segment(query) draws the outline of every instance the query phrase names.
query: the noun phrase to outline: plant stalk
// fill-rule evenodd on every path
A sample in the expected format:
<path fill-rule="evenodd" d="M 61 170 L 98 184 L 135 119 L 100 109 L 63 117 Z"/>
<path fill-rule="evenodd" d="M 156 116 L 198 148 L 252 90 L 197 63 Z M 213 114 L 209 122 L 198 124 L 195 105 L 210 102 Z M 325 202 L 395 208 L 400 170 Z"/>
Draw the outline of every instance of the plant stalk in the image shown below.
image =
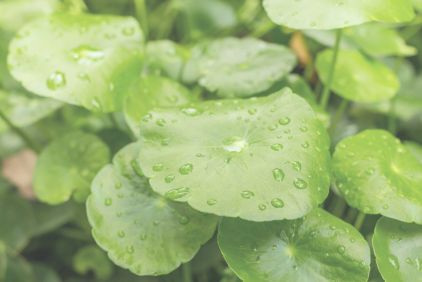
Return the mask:
<path fill-rule="evenodd" d="M 35 142 L 21 129 L 13 124 L 13 123 L 1 110 L 0 113 L 0 117 L 6 124 L 15 134 L 19 136 L 22 141 L 32 150 L 38 154 L 39 154 L 41 150 Z"/>
<path fill-rule="evenodd" d="M 191 266 L 189 262 L 188 262 L 182 265 L 182 272 L 183 282 L 193 282 L 192 275 L 192 273 Z"/>
<path fill-rule="evenodd" d="M 359 213 L 356 218 L 354 222 L 354 227 L 358 230 L 360 230 L 365 220 L 366 216 L 366 214 L 362 212 L 359 212 Z"/>
<path fill-rule="evenodd" d="M 338 29 L 336 35 L 335 45 L 333 51 L 334 51 L 328 76 L 328 78 L 327 82 L 324 87 L 321 97 L 320 106 L 325 110 L 327 106 L 330 97 L 331 91 L 330 92 L 332 83 L 335 71 L 335 68 L 337 61 L 340 45 L 342 34 L 342 29 Z"/>
<path fill-rule="evenodd" d="M 135 4 L 136 14 L 137 19 L 141 26 L 144 34 L 145 39 L 145 43 L 148 39 L 149 33 L 149 25 L 147 15 L 148 15 L 147 10 L 146 0 L 134 0 Z"/>

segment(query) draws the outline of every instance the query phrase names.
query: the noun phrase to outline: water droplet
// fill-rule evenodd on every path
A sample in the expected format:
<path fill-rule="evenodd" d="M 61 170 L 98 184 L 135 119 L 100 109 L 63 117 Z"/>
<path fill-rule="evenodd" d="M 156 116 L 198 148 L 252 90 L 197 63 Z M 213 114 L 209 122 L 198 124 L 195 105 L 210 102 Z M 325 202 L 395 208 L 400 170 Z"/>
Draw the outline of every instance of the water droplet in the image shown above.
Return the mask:
<path fill-rule="evenodd" d="M 309 143 L 308 142 L 304 142 L 301 146 L 306 149 L 309 148 Z"/>
<path fill-rule="evenodd" d="M 381 207 L 384 209 L 388 209 L 389 207 L 389 205 L 387 204 L 385 204 Z"/>
<path fill-rule="evenodd" d="M 302 167 L 300 162 L 298 161 L 293 161 L 292 163 L 291 161 L 292 168 L 297 171 L 301 171 L 301 169 Z"/>
<path fill-rule="evenodd" d="M 255 194 L 251 191 L 248 191 L 246 190 L 241 192 L 241 197 L 247 199 L 248 199 L 252 198 Z"/>
<path fill-rule="evenodd" d="M 183 175 L 186 175 L 192 172 L 193 168 L 193 165 L 189 163 L 182 165 L 179 169 L 179 173 Z"/>
<path fill-rule="evenodd" d="M 72 58 L 78 63 L 81 64 L 91 64 L 99 61 L 103 59 L 105 55 L 103 51 L 86 45 L 82 45 L 72 50 L 71 53 Z"/>
<path fill-rule="evenodd" d="M 190 219 L 186 216 L 181 216 L 178 221 L 180 221 L 178 222 L 182 225 L 185 225 L 189 223 Z"/>
<path fill-rule="evenodd" d="M 259 210 L 263 211 L 268 207 L 264 204 L 259 204 L 258 209 L 259 207 Z"/>
<path fill-rule="evenodd" d="M 189 116 L 195 116 L 199 114 L 199 111 L 195 108 L 190 107 L 188 108 L 184 108 L 180 111 L 183 111 L 181 112 Z"/>
<path fill-rule="evenodd" d="M 339 246 L 337 249 L 337 250 L 340 254 L 344 254 L 345 252 L 345 247 L 343 246 Z"/>
<path fill-rule="evenodd" d="M 274 198 L 273 200 L 272 198 L 271 205 L 276 208 L 280 208 L 284 207 L 284 203 L 281 199 L 277 198 Z"/>
<path fill-rule="evenodd" d="M 217 202 L 217 200 L 213 199 L 209 199 L 208 201 L 207 199 L 207 204 L 210 206 L 212 206 L 216 204 Z"/>
<path fill-rule="evenodd" d="M 166 183 L 171 183 L 175 178 L 175 176 L 173 175 L 169 175 L 165 177 L 164 180 Z"/>
<path fill-rule="evenodd" d="M 257 113 L 257 109 L 249 109 L 248 112 L 250 115 L 253 115 Z"/>
<path fill-rule="evenodd" d="M 271 145 L 271 149 L 275 151 L 279 151 L 283 149 L 283 145 L 278 143 L 276 144 Z"/>
<path fill-rule="evenodd" d="M 273 131 L 277 129 L 277 125 L 275 124 L 276 125 L 272 125 L 268 126 L 268 130 L 270 131 Z"/>
<path fill-rule="evenodd" d="M 121 230 L 122 231 L 118 231 L 117 235 L 119 236 L 117 237 L 124 238 L 126 234 L 125 233 L 125 232 Z"/>
<path fill-rule="evenodd" d="M 309 129 L 305 126 L 301 126 L 300 129 L 300 131 L 305 132 Z"/>
<path fill-rule="evenodd" d="M 294 183 L 294 186 L 298 189 L 306 189 L 308 184 L 307 183 L 306 181 L 300 178 L 296 178 L 298 179 L 295 179 L 293 185 Z"/>
<path fill-rule="evenodd" d="M 110 198 L 106 198 L 104 202 L 105 206 L 111 206 L 112 204 L 112 199 Z"/>
<path fill-rule="evenodd" d="M 59 71 L 56 71 L 51 74 L 50 75 L 47 80 L 47 87 L 51 90 L 55 90 L 65 86 L 66 84 L 66 79 L 64 73 L 63 73 Z"/>
<path fill-rule="evenodd" d="M 163 127 L 166 123 L 167 122 L 163 119 L 158 119 L 156 122 L 157 125 L 161 127 Z"/>
<path fill-rule="evenodd" d="M 286 117 L 285 117 L 281 119 L 280 118 L 279 123 L 281 125 L 286 125 L 290 123 L 290 118 Z"/>
<path fill-rule="evenodd" d="M 128 246 L 126 249 L 127 253 L 132 254 L 133 254 L 135 250 L 133 246 Z"/>
<path fill-rule="evenodd" d="M 248 144 L 247 141 L 242 138 L 236 137 L 228 137 L 230 138 L 226 138 L 223 142 L 223 148 L 225 151 L 232 152 L 240 152 L 245 148 L 246 148 Z"/>
<path fill-rule="evenodd" d="M 119 181 L 118 180 L 115 184 L 115 189 L 121 189 L 122 187 L 122 183 Z"/>
<path fill-rule="evenodd" d="M 398 258 L 394 255 L 390 255 L 388 259 L 389 263 L 396 269 L 399 270 L 400 266 Z"/>
<path fill-rule="evenodd" d="M 141 234 L 140 236 L 140 240 L 143 241 L 147 239 L 147 235 L 145 234 Z"/>
<path fill-rule="evenodd" d="M 135 32 L 135 28 L 133 27 L 126 27 L 122 29 L 122 31 L 123 35 L 128 36 L 132 36 Z"/>
<path fill-rule="evenodd" d="M 413 263 L 412 259 L 409 257 L 408 256 L 405 260 L 406 263 L 410 265 L 414 264 Z"/>
<path fill-rule="evenodd" d="M 179 187 L 181 188 L 176 188 L 168 191 L 165 193 L 165 197 L 166 197 L 169 199 L 173 200 L 181 198 L 185 196 L 190 193 L 190 188 L 186 187 Z"/>
<path fill-rule="evenodd" d="M 153 171 L 158 172 L 163 170 L 164 169 L 164 165 L 161 163 L 156 163 L 158 164 L 154 164 L 152 168 Z"/>
<path fill-rule="evenodd" d="M 273 176 L 273 177 L 276 181 L 281 182 L 284 180 L 285 175 L 283 171 L 281 169 L 277 168 L 275 170 L 274 168 L 272 172 Z"/>

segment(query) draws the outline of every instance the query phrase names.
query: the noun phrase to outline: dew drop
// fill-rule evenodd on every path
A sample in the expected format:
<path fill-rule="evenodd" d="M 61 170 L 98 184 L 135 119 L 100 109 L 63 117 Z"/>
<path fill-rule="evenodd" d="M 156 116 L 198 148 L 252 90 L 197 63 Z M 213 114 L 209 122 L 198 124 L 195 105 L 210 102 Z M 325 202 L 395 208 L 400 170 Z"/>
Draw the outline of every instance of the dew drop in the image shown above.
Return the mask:
<path fill-rule="evenodd" d="M 277 169 L 273 169 L 272 174 L 273 174 L 273 178 L 278 182 L 282 182 L 284 179 L 285 175 L 283 171 L 279 168 L 275 168 Z"/>
<path fill-rule="evenodd" d="M 273 207 L 278 208 L 282 208 L 284 207 L 284 203 L 283 200 L 282 200 L 278 198 L 274 198 L 273 200 L 272 198 L 271 204 Z"/>
<path fill-rule="evenodd" d="M 248 112 L 250 115 L 253 115 L 257 113 L 257 109 L 249 109 Z"/>
<path fill-rule="evenodd" d="M 161 127 L 163 127 L 166 123 L 167 122 L 163 119 L 158 119 L 156 122 L 157 125 Z"/>
<path fill-rule="evenodd" d="M 291 161 L 292 168 L 297 171 L 301 171 L 302 166 L 300 162 L 298 161 L 293 161 L 292 163 Z"/>
<path fill-rule="evenodd" d="M 399 270 L 400 266 L 398 258 L 394 255 L 390 255 L 388 259 L 389 263 L 396 269 Z"/>
<path fill-rule="evenodd" d="M 279 143 L 271 145 L 271 149 L 275 151 L 281 151 L 283 149 L 283 145 Z"/>
<path fill-rule="evenodd" d="M 181 225 L 185 225 L 189 223 L 190 219 L 186 216 L 181 216 L 178 221 Z"/>
<path fill-rule="evenodd" d="M 135 253 L 133 252 L 135 251 L 133 246 L 128 246 L 126 249 L 127 253 L 131 254 Z"/>
<path fill-rule="evenodd" d="M 344 254 L 345 252 L 345 247 L 343 246 L 339 246 L 337 249 L 337 250 L 340 254 Z"/>
<path fill-rule="evenodd" d="M 112 199 L 110 198 L 106 198 L 104 202 L 105 206 L 111 206 L 112 204 Z"/>
<path fill-rule="evenodd" d="M 173 175 L 167 175 L 164 179 L 165 182 L 167 183 L 171 183 L 175 178 L 175 176 Z"/>
<path fill-rule="evenodd" d="M 168 191 L 165 193 L 165 197 L 166 197 L 169 199 L 173 200 L 181 198 L 185 196 L 190 193 L 190 188 L 186 187 L 179 187 L 181 188 L 176 188 Z"/>
<path fill-rule="evenodd" d="M 253 197 L 255 195 L 252 191 L 248 191 L 246 190 L 241 192 L 241 197 L 245 199 L 249 199 Z"/>
<path fill-rule="evenodd" d="M 52 90 L 55 90 L 64 87 L 66 84 L 66 79 L 64 73 L 63 73 L 59 71 L 56 71 L 51 74 L 50 75 L 47 80 L 47 87 Z"/>
<path fill-rule="evenodd" d="M 156 163 L 158 164 L 154 164 L 152 168 L 153 171 L 158 172 L 163 170 L 164 169 L 164 165 L 161 163 Z"/>
<path fill-rule="evenodd" d="M 125 232 L 121 230 L 122 231 L 118 231 L 117 235 L 119 236 L 117 237 L 124 238 L 126 236 Z"/>
<path fill-rule="evenodd" d="M 193 168 L 193 165 L 189 163 L 182 165 L 179 169 L 179 173 L 183 175 L 186 175 L 192 172 Z"/>
<path fill-rule="evenodd" d="M 217 202 L 217 200 L 213 199 L 208 199 L 206 203 L 210 206 L 212 206 L 216 204 Z"/>
<path fill-rule="evenodd" d="M 103 59 L 105 55 L 103 51 L 86 45 L 82 45 L 72 50 L 71 53 L 72 58 L 78 63 L 81 64 L 91 64 L 95 62 L 97 62 Z"/>
<path fill-rule="evenodd" d="M 258 209 L 259 207 L 259 210 L 263 211 L 268 207 L 264 204 L 259 204 Z"/>
<path fill-rule="evenodd" d="M 132 36 L 135 32 L 135 28 L 133 27 L 126 27 L 122 29 L 122 34 L 126 36 Z"/>
<path fill-rule="evenodd" d="M 296 178 L 298 179 L 295 179 L 293 183 L 296 188 L 299 189 L 306 189 L 308 184 L 307 183 L 306 181 L 300 178 Z"/>
<path fill-rule="evenodd" d="M 290 123 L 290 118 L 286 117 L 283 118 L 278 121 L 280 125 L 286 125 Z"/>
<path fill-rule="evenodd" d="M 140 240 L 143 241 L 145 241 L 147 239 L 147 235 L 145 234 L 141 234 L 140 236 Z"/>

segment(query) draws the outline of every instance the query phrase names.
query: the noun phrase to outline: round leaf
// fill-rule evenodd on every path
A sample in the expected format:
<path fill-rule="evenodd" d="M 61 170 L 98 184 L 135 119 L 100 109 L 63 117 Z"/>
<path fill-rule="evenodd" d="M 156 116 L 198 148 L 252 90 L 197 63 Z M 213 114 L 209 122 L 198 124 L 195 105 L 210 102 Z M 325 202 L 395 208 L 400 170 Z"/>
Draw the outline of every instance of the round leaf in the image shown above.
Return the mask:
<path fill-rule="evenodd" d="M 298 218 L 309 212 L 326 198 L 329 184 L 328 166 L 329 158 L 328 150 L 329 141 L 324 128 L 309 105 L 300 97 L 292 93 L 289 88 L 266 97 L 243 100 L 234 100 L 212 101 L 179 108 L 165 109 L 156 109 L 146 115 L 141 124 L 140 151 L 141 167 L 155 191 L 173 200 L 187 202 L 197 210 L 224 216 L 237 217 L 257 221 Z"/>
<path fill-rule="evenodd" d="M 275 282 L 294 281 L 354 281 L 358 282 L 367 281 L 369 275 L 370 253 L 368 244 L 357 230 L 348 224 L 321 209 L 317 209 L 303 218 L 291 221 L 277 221 L 257 223 L 244 221 L 236 219 L 223 219 L 219 227 L 218 240 L 220 248 L 229 266 L 244 282 L 267 281 Z"/>
<path fill-rule="evenodd" d="M 399 81 L 395 74 L 387 67 L 381 63 L 372 59 L 366 57 L 357 51 L 351 50 L 340 50 L 338 56 L 331 88 L 337 94 L 342 97 L 349 100 L 362 103 L 369 103 L 387 100 L 395 96 L 399 89 Z M 321 79 L 325 83 L 327 83 L 331 66 L 333 54 L 333 50 L 327 50 L 318 54 L 316 64 L 316 68 Z"/>
<path fill-rule="evenodd" d="M 10 70 L 13 76 L 23 84 L 25 88 L 39 95 L 54 98 L 71 104 L 80 105 L 95 111 L 112 111 L 120 108 L 122 103 L 122 95 L 132 80 L 138 77 L 141 66 L 140 49 L 142 34 L 136 21 L 130 18 L 111 16 L 77 15 L 60 14 L 36 20 L 23 27 L 11 43 L 8 61 Z M 54 48 L 50 47 L 54 42 Z"/>
<path fill-rule="evenodd" d="M 269 89 L 275 82 L 283 77 L 287 74 L 294 68 L 296 61 L 294 54 L 284 46 L 272 44 L 252 38 L 239 39 L 233 38 L 226 38 L 211 42 L 206 47 L 199 63 L 200 78 L 199 83 L 210 91 L 215 92 L 222 97 L 247 97 Z"/>
<path fill-rule="evenodd" d="M 296 29 L 334 29 L 361 24 L 367 22 L 375 21 L 391 23 L 406 22 L 413 19 L 414 13 L 411 0 L 373 0 L 369 1 L 365 0 L 264 0 L 263 4 L 266 11 L 271 20 L 275 23 Z"/>
<path fill-rule="evenodd" d="M 89 192 L 90 184 L 95 175 L 109 160 L 109 149 L 100 139 L 93 135 L 80 132 L 73 132 L 65 135 L 55 140 L 44 149 L 37 161 L 34 179 L 34 189 L 38 199 L 49 204 L 58 204 L 67 201 L 74 192 L 75 200 L 84 201 Z"/>
<path fill-rule="evenodd" d="M 349 205 L 369 214 L 380 214 L 403 221 L 422 223 L 422 165 L 408 150 L 400 141 L 384 130 L 367 130 L 359 134 L 342 140 L 337 146 L 333 158 L 333 168 L 337 187 Z"/>
<path fill-rule="evenodd" d="M 141 78 L 133 87 L 130 92 L 125 101 L 124 108 L 125 117 L 128 124 L 136 136 L 139 135 L 139 126 L 142 119 L 148 112 L 150 110 L 155 107 L 170 107 L 184 105 L 194 100 L 192 94 L 185 87 L 178 83 L 169 79 L 157 76 L 147 76 Z"/>
<path fill-rule="evenodd" d="M 395 282 L 420 281 L 422 266 L 422 226 L 414 224 L 401 222 L 383 217 L 379 219 L 376 225 L 372 240 L 378 268 L 382 276 L 386 282 Z"/>
<path fill-rule="evenodd" d="M 92 184 L 92 193 L 87 202 L 87 210 L 90 223 L 93 228 L 93 235 L 98 244 L 108 252 L 109 256 L 116 264 L 129 270 L 139 275 L 156 275 L 168 273 L 177 268 L 180 264 L 191 260 L 202 244 L 206 242 L 213 235 L 216 224 L 216 217 L 199 213 L 185 204 L 171 202 L 156 194 L 150 189 L 147 178 L 143 176 L 137 163 L 139 148 L 138 144 L 132 144 L 121 150 L 114 158 L 114 165 L 108 165 L 99 172 Z"/>

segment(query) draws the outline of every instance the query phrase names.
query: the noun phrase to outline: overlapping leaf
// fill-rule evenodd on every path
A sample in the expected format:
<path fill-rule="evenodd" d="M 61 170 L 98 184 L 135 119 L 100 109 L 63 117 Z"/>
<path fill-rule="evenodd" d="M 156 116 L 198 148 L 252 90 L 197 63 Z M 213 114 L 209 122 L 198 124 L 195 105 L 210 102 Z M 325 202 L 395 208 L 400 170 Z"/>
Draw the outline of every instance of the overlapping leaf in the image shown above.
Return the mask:
<path fill-rule="evenodd" d="M 413 222 L 422 223 L 422 179 L 422 165 L 407 149 L 400 141 L 384 130 L 368 130 L 345 139 L 338 144 L 333 159 L 333 167 L 337 187 L 343 196 L 350 205 L 368 214 L 381 214 L 385 216 L 407 222 Z"/>
<path fill-rule="evenodd" d="M 395 220 L 382 217 L 378 221 L 375 228 L 374 235 L 372 240 L 378 268 L 382 276 L 386 282 L 397 282 L 418 281 L 421 276 L 422 264 L 422 226 L 414 224 L 400 222 Z"/>
<path fill-rule="evenodd" d="M 74 132 L 65 135 L 55 140 L 44 149 L 37 161 L 34 179 L 34 189 L 37 196 L 41 201 L 51 204 L 58 204 L 66 201 L 74 194 L 75 199 L 83 202 L 89 193 L 90 183 L 96 174 L 109 160 L 109 149 L 99 138 L 93 135 L 80 132 Z"/>
<path fill-rule="evenodd" d="M 238 100 L 210 101 L 172 109 L 155 109 L 145 116 L 141 124 L 140 151 L 141 167 L 155 191 L 171 199 L 188 203 L 197 210 L 224 216 L 239 217 L 250 220 L 261 221 L 287 218 L 291 219 L 303 216 L 324 200 L 327 194 L 329 181 L 328 165 L 329 157 L 328 153 L 329 141 L 324 128 L 309 105 L 300 97 L 286 89 L 267 97 Z"/>
<path fill-rule="evenodd" d="M 348 224 L 320 209 L 316 209 L 305 217 L 291 221 L 276 221 L 261 223 L 256 223 L 233 219 L 223 219 L 220 225 L 218 237 L 219 246 L 228 264 L 239 277 L 245 282 L 266 281 L 278 282 L 291 281 L 367 281 L 369 273 L 370 255 L 368 244 L 359 232 Z"/>
<path fill-rule="evenodd" d="M 141 66 L 140 45 L 142 41 L 142 34 L 135 20 L 130 18 L 111 16 L 77 15 L 60 14 L 36 20 L 23 27 L 11 43 L 8 61 L 10 70 L 15 79 L 21 82 L 26 89 L 39 95 L 54 98 L 71 104 L 80 105 L 92 110 L 106 112 L 118 109 L 122 106 L 123 99 L 122 95 L 133 80 L 138 77 Z M 54 48 L 49 47 L 53 41 Z"/>
<path fill-rule="evenodd" d="M 216 218 L 210 215 L 202 214 L 192 209 L 188 205 L 167 200 L 156 194 L 150 189 L 147 178 L 143 176 L 138 164 L 139 144 L 131 144 L 124 148 L 115 156 L 113 165 L 108 165 L 99 172 L 92 184 L 92 193 L 87 202 L 87 210 L 94 237 L 99 245 L 108 252 L 109 256 L 116 264 L 129 270 L 139 275 L 156 275 L 169 273 L 175 269 L 182 263 L 189 261 L 204 243 L 213 235 L 216 224 Z"/>

